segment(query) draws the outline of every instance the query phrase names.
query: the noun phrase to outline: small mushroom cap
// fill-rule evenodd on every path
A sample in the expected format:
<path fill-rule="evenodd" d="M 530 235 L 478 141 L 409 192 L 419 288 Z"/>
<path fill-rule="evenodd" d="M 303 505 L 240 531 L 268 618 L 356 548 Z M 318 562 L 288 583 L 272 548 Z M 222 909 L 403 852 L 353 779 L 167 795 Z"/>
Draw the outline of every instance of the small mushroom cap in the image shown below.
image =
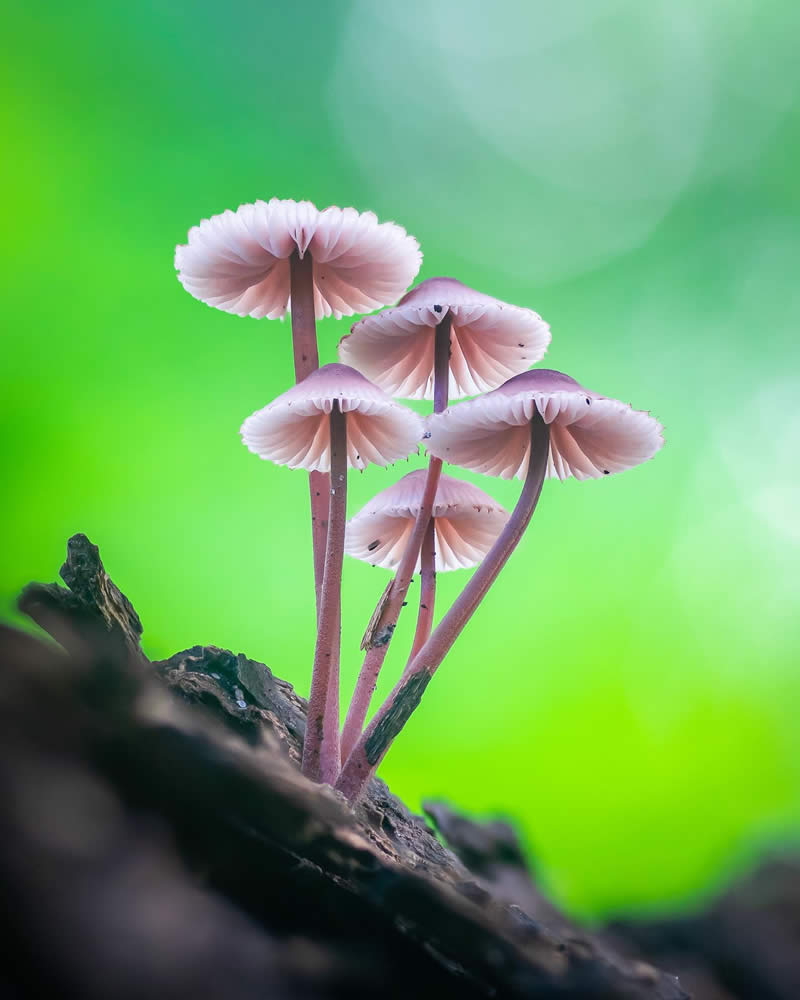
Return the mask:
<path fill-rule="evenodd" d="M 222 310 L 244 316 L 280 318 L 291 308 L 289 258 L 296 249 L 302 258 L 307 251 L 312 254 L 315 313 L 317 318 L 333 315 L 338 318 L 379 308 L 399 298 L 417 274 L 422 260 L 417 241 L 394 223 L 379 223 L 373 212 L 358 213 L 354 208 L 329 207 L 320 212 L 311 202 L 273 199 L 268 202 L 259 201 L 210 217 L 188 231 L 188 243 L 176 247 L 175 264 L 180 282 L 192 296 Z"/>
<path fill-rule="evenodd" d="M 527 369 L 543 357 L 551 338 L 549 326 L 534 311 L 508 304 L 471 289 L 455 279 L 440 277 L 425 280 L 405 295 L 395 307 L 361 320 L 339 344 L 339 359 L 358 368 L 393 396 L 417 399 L 433 397 L 433 380 L 435 328 L 449 312 L 452 316 L 449 397 L 456 399 L 493 389 L 509 378 Z"/>
<path fill-rule="evenodd" d="M 347 447 L 349 468 L 363 469 L 371 463 L 383 466 L 407 457 L 416 448 L 422 434 L 422 421 L 419 415 L 394 401 L 357 371 L 342 364 L 329 364 L 315 371 L 265 407 L 249 416 L 241 427 L 242 440 L 248 449 L 263 458 L 289 467 L 326 472 L 330 470 L 330 451 L 329 416 L 335 401 L 347 416 Z"/>
<path fill-rule="evenodd" d="M 435 569 L 440 572 L 472 567 L 479 563 L 494 543 L 509 517 L 508 512 L 477 486 L 442 474 L 438 486 L 433 510 L 435 537 Z M 418 513 L 427 475 L 427 470 L 417 470 L 403 477 L 400 481 L 379 493 L 348 522 L 344 549 L 349 555 L 385 569 L 394 569 L 399 565 Z M 418 559 L 415 573 L 421 568 Z"/>
<path fill-rule="evenodd" d="M 663 445 L 662 427 L 649 413 L 635 410 L 625 403 L 590 392 L 568 376 L 548 369 L 537 369 L 516 376 L 491 393 L 428 417 L 429 438 L 425 442 L 430 453 L 446 461 L 478 472 L 503 478 L 524 477 L 528 466 L 530 447 L 529 423 L 536 408 L 550 427 L 550 449 L 547 468 L 547 477 L 589 479 L 628 469 L 652 457 Z"/>

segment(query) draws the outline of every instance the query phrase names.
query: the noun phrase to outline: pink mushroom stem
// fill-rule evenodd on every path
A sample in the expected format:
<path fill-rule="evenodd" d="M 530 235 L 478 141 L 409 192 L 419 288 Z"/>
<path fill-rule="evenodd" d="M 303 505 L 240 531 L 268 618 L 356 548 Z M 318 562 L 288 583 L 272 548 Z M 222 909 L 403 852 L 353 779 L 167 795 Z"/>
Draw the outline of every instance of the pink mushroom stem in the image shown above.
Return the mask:
<path fill-rule="evenodd" d="M 295 376 L 296 382 L 300 382 L 319 367 L 316 330 L 313 277 L 313 261 L 309 251 L 302 258 L 296 249 L 290 257 L 290 281 L 291 315 Z M 317 615 L 319 616 L 324 569 L 328 523 L 328 500 L 331 480 L 327 473 L 313 471 L 308 474 L 311 506 L 313 556 Z"/>
<path fill-rule="evenodd" d="M 530 521 L 538 501 L 546 472 L 549 449 L 549 428 L 536 410 L 530 424 L 530 452 L 527 473 L 519 499 L 502 532 L 461 593 L 422 648 L 410 662 L 398 683 L 371 721 L 347 758 L 335 787 L 353 804 L 357 800 L 393 742 L 419 703 L 430 680 L 516 547 Z"/>
<path fill-rule="evenodd" d="M 428 472 L 419 511 L 388 595 L 382 598 L 383 608 L 372 632 L 371 646 L 367 651 L 355 687 L 342 733 L 342 760 L 346 759 L 361 734 L 369 707 L 386 654 L 409 588 L 432 513 L 442 467 L 442 460 L 430 456 Z M 448 406 L 449 368 L 452 316 L 447 310 L 436 328 L 434 343 L 434 412 L 441 412 Z"/>
<path fill-rule="evenodd" d="M 447 408 L 449 392 L 449 368 L 451 349 L 452 314 L 448 310 L 436 328 L 434 343 L 434 402 L 433 409 L 434 413 L 439 413 Z"/>
<path fill-rule="evenodd" d="M 424 538 L 421 551 L 421 566 L 420 577 L 421 581 L 420 602 L 415 635 L 409 659 L 410 663 L 430 636 L 434 613 L 436 588 L 435 551 L 435 518 L 431 517 Z"/>
<path fill-rule="evenodd" d="M 313 780 L 334 785 L 340 768 L 339 726 L 339 667 L 341 624 L 341 586 L 346 518 L 347 482 L 347 440 L 346 417 L 335 400 L 330 415 L 330 435 L 331 449 L 328 527 L 324 569 L 311 688 L 308 705 L 306 733 L 303 751 L 302 772 Z"/>
<path fill-rule="evenodd" d="M 325 748 L 334 747 L 331 756 L 333 763 L 328 759 L 327 751 L 324 755 L 326 762 L 324 771 L 321 775 L 321 781 L 333 785 L 341 768 L 341 755 L 339 731 L 339 707 L 340 637 L 335 646 L 335 656 L 331 658 L 330 675 L 324 713 L 324 721 L 323 728 Z M 341 603 L 340 601 L 339 613 L 333 626 L 336 635 L 341 637 Z"/>
<path fill-rule="evenodd" d="M 342 759 L 346 759 L 361 734 L 368 710 L 391 639 L 411 582 L 428 522 L 430 521 L 442 466 L 441 459 L 431 458 L 418 516 L 411 531 L 408 542 L 379 619 L 372 631 L 371 645 L 367 650 L 351 701 L 342 734 Z"/>

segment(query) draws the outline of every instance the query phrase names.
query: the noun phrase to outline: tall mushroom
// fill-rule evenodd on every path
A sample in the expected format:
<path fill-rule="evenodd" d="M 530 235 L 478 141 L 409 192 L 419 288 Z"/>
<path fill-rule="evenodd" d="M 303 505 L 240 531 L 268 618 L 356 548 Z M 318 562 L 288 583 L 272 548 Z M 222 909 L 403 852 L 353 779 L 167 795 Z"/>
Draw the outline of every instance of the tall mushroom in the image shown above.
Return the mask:
<path fill-rule="evenodd" d="M 398 398 L 434 399 L 436 340 L 443 321 L 449 319 L 448 385 L 440 387 L 449 399 L 458 399 L 492 390 L 511 377 L 528 369 L 543 357 L 551 338 L 548 324 L 532 310 L 511 305 L 474 290 L 454 278 L 434 277 L 421 282 L 407 293 L 396 306 L 359 321 L 339 343 L 340 360 L 357 368 L 387 392 Z"/>
<path fill-rule="evenodd" d="M 175 264 L 180 282 L 192 296 L 222 310 L 244 316 L 278 318 L 291 311 L 296 383 L 319 367 L 315 319 L 332 315 L 337 318 L 385 306 L 401 296 L 419 270 L 421 255 L 417 241 L 395 223 L 379 223 L 374 213 L 332 207 L 319 211 L 311 202 L 273 199 L 268 202 L 257 201 L 206 219 L 189 231 L 187 244 L 176 247 Z M 315 580 L 318 611 L 322 584 L 329 482 L 325 472 L 311 472 L 310 483 Z"/>
<path fill-rule="evenodd" d="M 342 364 L 330 364 L 318 369 L 267 406 L 248 417 L 241 427 L 242 440 L 251 451 L 278 464 L 330 474 L 327 540 L 302 769 L 312 779 L 333 784 L 339 771 L 338 688 L 341 610 L 341 580 L 346 519 L 347 467 L 363 469 L 370 463 L 384 466 L 408 456 L 417 446 L 423 428 L 420 416 L 395 402 L 358 372 Z"/>
<path fill-rule="evenodd" d="M 520 374 L 486 396 L 461 404 L 429 418 L 428 449 L 438 457 L 476 471 L 505 478 L 524 478 L 523 488 L 517 504 L 495 544 L 425 644 L 408 665 L 396 687 L 368 725 L 346 761 L 336 786 L 350 801 L 356 800 L 391 744 L 419 702 L 427 684 L 512 553 L 532 517 L 545 476 L 582 479 L 597 478 L 635 466 L 652 457 L 663 444 L 662 428 L 654 418 L 621 402 L 588 391 L 570 377 L 554 371 L 541 369 Z"/>
<path fill-rule="evenodd" d="M 453 278 L 437 277 L 424 280 L 401 299 L 397 306 L 358 322 L 339 345 L 339 359 L 359 369 L 392 395 L 407 398 L 433 398 L 435 414 L 444 411 L 450 399 L 490 390 L 542 358 L 551 339 L 548 325 L 532 310 L 513 306 L 474 290 Z M 390 638 L 406 597 L 427 530 L 441 469 L 441 459 L 431 454 L 427 479 L 416 522 L 394 579 L 377 610 L 374 633 L 378 641 L 367 649 L 356 690 L 373 689 L 387 651 Z"/>
<path fill-rule="evenodd" d="M 418 620 L 411 655 L 415 655 L 428 638 L 434 613 L 436 573 L 475 567 L 490 549 L 508 519 L 508 512 L 488 495 L 473 484 L 441 474 L 423 544 L 413 572 L 421 572 L 421 588 Z M 408 474 L 396 483 L 375 496 L 348 522 L 345 540 L 345 553 L 375 566 L 394 570 L 400 565 L 422 504 L 427 476 L 426 470 L 418 470 Z M 377 679 L 377 671 L 359 676 L 342 733 L 342 755 L 345 760 L 361 732 Z"/>

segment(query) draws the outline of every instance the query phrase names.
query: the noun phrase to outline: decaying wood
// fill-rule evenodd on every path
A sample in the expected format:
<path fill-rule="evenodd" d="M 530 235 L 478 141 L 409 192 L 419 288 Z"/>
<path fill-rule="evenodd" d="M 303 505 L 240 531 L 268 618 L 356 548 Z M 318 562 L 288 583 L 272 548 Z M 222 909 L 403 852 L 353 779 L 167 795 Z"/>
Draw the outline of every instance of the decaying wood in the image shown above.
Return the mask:
<path fill-rule="evenodd" d="M 783 852 L 772 855 L 705 906 L 679 916 L 615 922 L 604 936 L 611 947 L 623 950 L 632 957 L 646 955 L 653 961 L 666 963 L 691 985 L 691 995 L 701 1000 L 796 1000 L 800 997 L 800 858 L 797 853 Z"/>
<path fill-rule="evenodd" d="M 471 873 L 481 881 L 496 899 L 518 907 L 529 916 L 566 937 L 581 937 L 579 928 L 564 915 L 538 888 L 516 832 L 509 823 L 499 820 L 476 821 L 461 814 L 442 802 L 427 801 L 423 805 L 424 811 L 431 819 L 447 844 Z"/>
<path fill-rule="evenodd" d="M 368 623 L 360 644 L 360 651 L 367 651 L 374 646 L 387 645 L 390 640 L 394 630 L 394 626 L 388 626 L 381 630 L 380 634 L 376 636 L 376 630 L 394 585 L 394 577 L 387 584 Z"/>
<path fill-rule="evenodd" d="M 18 601 L 19 608 L 68 649 L 80 655 L 87 655 L 87 640 L 96 646 L 99 640 L 105 647 L 118 648 L 122 656 L 143 657 L 139 640 L 142 633 L 142 625 L 131 603 L 108 576 L 99 555 L 99 549 L 83 534 L 77 534 L 68 539 L 67 556 L 59 574 L 69 589 L 53 584 L 31 583 L 23 592 Z"/>
<path fill-rule="evenodd" d="M 67 650 L 7 628 L 1 633 L 4 685 L 0 694 L 0 794 L 8 806 L 0 820 L 0 874 L 16 920 L 12 940 L 18 960 L 0 970 L 0 984 L 22 997 L 44 990 L 64 996 L 252 997 L 419 996 L 574 998 L 582 1000 L 676 1000 L 685 996 L 675 978 L 640 960 L 624 959 L 604 942 L 570 924 L 520 878 L 521 854 L 508 837 L 503 850 L 464 849 L 470 837 L 442 805 L 427 810 L 462 857 L 444 847 L 424 818 L 415 816 L 375 778 L 356 813 L 332 789 L 308 782 L 299 772 L 306 702 L 262 664 L 215 647 L 194 647 L 161 662 L 149 664 L 138 647 L 142 627 L 133 608 L 104 572 L 97 550 L 84 536 L 75 536 L 62 575 L 70 589 L 36 584 L 26 589 L 19 604 Z"/>

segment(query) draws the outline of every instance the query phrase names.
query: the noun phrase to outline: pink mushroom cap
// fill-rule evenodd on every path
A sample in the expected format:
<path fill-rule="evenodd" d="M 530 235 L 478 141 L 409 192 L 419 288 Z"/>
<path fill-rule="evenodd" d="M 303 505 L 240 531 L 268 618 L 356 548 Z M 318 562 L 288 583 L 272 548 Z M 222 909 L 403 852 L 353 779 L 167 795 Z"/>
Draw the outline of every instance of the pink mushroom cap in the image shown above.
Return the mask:
<path fill-rule="evenodd" d="M 428 418 L 429 438 L 425 441 L 429 452 L 445 461 L 478 472 L 507 479 L 524 477 L 528 466 L 530 447 L 529 423 L 536 408 L 550 428 L 550 447 L 547 469 L 547 477 L 589 479 L 628 469 L 651 458 L 663 445 L 663 428 L 655 418 L 620 401 L 602 396 L 587 390 L 569 376 L 546 368 L 520 374 L 485 396 L 460 404 Z"/>
<path fill-rule="evenodd" d="M 259 201 L 210 217 L 188 231 L 188 244 L 176 246 L 175 264 L 180 282 L 192 296 L 222 310 L 244 316 L 278 318 L 291 309 L 289 258 L 296 249 L 301 258 L 308 252 L 312 255 L 315 313 L 317 318 L 333 315 L 338 318 L 379 308 L 399 299 L 418 272 L 422 257 L 417 241 L 395 222 L 380 223 L 373 212 L 359 213 L 353 208 L 330 207 L 320 211 L 311 202 L 273 199 L 268 202 Z"/>
<path fill-rule="evenodd" d="M 451 345 L 449 398 L 460 398 L 494 389 L 509 378 L 527 369 L 542 358 L 551 339 L 549 326 L 532 310 L 510 305 L 474 290 L 452 278 L 439 277 L 425 280 L 405 295 L 395 307 L 361 320 L 339 344 L 339 360 L 358 368 L 388 392 L 397 397 L 417 399 L 433 397 L 433 384 L 435 328 L 449 312 L 451 316 Z"/>
<path fill-rule="evenodd" d="M 240 433 L 247 448 L 262 458 L 289 467 L 326 472 L 330 470 L 330 448 L 329 417 L 335 401 L 347 416 L 347 437 L 348 467 L 363 469 L 370 463 L 385 466 L 406 457 L 415 450 L 422 435 L 422 419 L 414 412 L 392 400 L 389 396 L 354 369 L 340 364 L 329 364 L 315 371 L 265 407 L 255 412 L 244 421 Z"/>
<path fill-rule="evenodd" d="M 472 484 L 442 474 L 439 481 L 433 510 L 435 539 L 435 569 L 441 572 L 473 567 L 479 563 L 494 543 L 509 517 L 508 512 L 488 495 Z M 396 483 L 378 494 L 348 522 L 345 541 L 345 552 L 358 559 L 386 569 L 394 569 L 399 565 L 419 510 L 427 475 L 427 470 L 418 470 L 408 474 Z M 419 558 L 414 572 L 420 571 Z"/>

